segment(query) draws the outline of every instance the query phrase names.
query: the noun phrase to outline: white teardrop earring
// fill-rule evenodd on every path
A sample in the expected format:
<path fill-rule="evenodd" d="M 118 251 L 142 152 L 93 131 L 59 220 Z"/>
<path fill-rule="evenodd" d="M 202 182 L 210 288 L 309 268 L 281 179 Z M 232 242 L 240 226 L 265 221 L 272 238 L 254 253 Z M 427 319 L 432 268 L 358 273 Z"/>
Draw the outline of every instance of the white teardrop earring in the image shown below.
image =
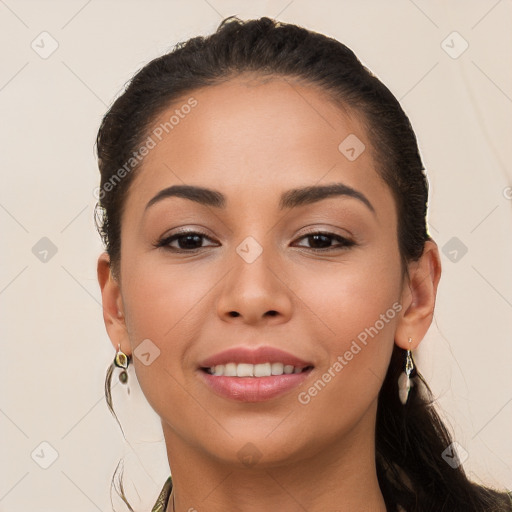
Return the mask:
<path fill-rule="evenodd" d="M 398 380 L 399 398 L 402 404 L 405 405 L 408 399 L 410 389 L 414 384 L 410 379 L 411 372 L 414 368 L 414 366 L 411 355 L 411 352 L 408 348 L 406 356 L 406 360 L 404 372 L 402 372 Z M 408 339 L 409 345 L 412 341 L 412 337 Z"/>

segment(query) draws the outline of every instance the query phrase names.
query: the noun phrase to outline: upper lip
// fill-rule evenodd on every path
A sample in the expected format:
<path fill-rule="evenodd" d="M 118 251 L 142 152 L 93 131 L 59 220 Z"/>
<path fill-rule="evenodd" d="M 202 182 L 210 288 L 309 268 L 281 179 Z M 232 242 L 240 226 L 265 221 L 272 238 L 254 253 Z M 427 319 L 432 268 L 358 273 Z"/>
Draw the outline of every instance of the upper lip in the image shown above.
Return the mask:
<path fill-rule="evenodd" d="M 235 363 L 259 364 L 269 362 L 279 362 L 285 365 L 290 365 L 301 368 L 313 365 L 312 364 L 293 355 L 285 351 L 269 346 L 262 346 L 255 348 L 251 348 L 244 346 L 233 347 L 218 353 L 204 360 L 200 364 L 200 368 L 210 368 L 217 365 L 221 365 L 234 362 Z"/>

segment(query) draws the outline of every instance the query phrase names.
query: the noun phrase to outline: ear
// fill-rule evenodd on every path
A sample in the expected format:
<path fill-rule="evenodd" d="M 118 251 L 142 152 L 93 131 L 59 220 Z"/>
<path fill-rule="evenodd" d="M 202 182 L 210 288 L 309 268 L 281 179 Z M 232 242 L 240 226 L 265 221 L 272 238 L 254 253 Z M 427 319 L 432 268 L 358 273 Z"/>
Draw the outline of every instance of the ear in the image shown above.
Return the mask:
<path fill-rule="evenodd" d="M 441 274 L 441 263 L 437 244 L 432 240 L 427 240 L 425 244 L 423 253 L 418 261 L 412 262 L 408 265 L 409 276 L 404 281 L 402 292 L 401 303 L 403 307 L 403 313 L 399 321 L 395 335 L 395 342 L 400 348 L 412 350 L 416 348 L 424 337 L 430 326 L 433 318 L 437 289 Z M 413 340 L 409 343 L 409 338 Z"/>
<path fill-rule="evenodd" d="M 99 284 L 101 289 L 103 310 L 103 316 L 107 332 L 116 351 L 119 345 L 124 354 L 130 355 L 130 344 L 127 331 L 120 287 L 118 282 L 113 275 L 108 254 L 105 252 L 99 256 L 97 266 L 97 275 Z"/>

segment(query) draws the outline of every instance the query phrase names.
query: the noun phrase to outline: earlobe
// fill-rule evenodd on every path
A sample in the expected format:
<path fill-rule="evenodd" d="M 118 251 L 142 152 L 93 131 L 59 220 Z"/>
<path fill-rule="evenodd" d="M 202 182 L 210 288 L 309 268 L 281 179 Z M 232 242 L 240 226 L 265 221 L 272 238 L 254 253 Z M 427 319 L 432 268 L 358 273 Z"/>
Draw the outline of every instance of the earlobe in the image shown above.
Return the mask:
<path fill-rule="evenodd" d="M 419 260 L 409 264 L 409 277 L 404 283 L 402 293 L 403 314 L 398 323 L 395 335 L 395 343 L 402 348 L 412 350 L 416 348 L 424 337 L 432 323 L 438 285 L 441 274 L 441 266 L 439 253 L 437 245 L 433 240 L 428 240 L 425 244 L 423 253 Z M 407 342 L 412 337 L 412 343 Z"/>
<path fill-rule="evenodd" d="M 120 287 L 118 281 L 113 277 L 108 254 L 105 252 L 99 256 L 97 264 L 97 275 L 102 297 L 103 316 L 106 329 L 112 344 L 116 350 L 120 344 L 122 352 L 129 354 L 129 343 L 125 321 Z"/>

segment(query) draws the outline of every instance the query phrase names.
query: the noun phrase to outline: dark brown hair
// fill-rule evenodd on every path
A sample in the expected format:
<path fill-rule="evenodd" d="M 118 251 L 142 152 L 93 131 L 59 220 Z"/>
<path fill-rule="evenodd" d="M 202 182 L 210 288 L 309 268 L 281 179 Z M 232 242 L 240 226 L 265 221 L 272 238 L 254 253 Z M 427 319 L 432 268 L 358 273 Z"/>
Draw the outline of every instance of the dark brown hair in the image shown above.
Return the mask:
<path fill-rule="evenodd" d="M 150 62 L 135 75 L 124 92 L 113 104 L 103 119 L 97 138 L 97 147 L 101 181 L 96 223 L 109 255 L 114 275 L 120 275 L 121 219 L 128 189 L 139 164 L 135 161 L 127 171 L 126 164 L 145 140 L 156 118 L 173 103 L 197 89 L 226 81 L 244 72 L 254 72 L 259 76 L 274 76 L 297 79 L 322 89 L 341 107 L 355 113 L 365 125 L 378 171 L 393 193 L 398 213 L 397 235 L 403 270 L 422 255 L 426 241 L 430 239 L 426 226 L 428 186 L 415 135 L 408 118 L 395 97 L 357 58 L 351 50 L 337 40 L 292 24 L 280 23 L 268 18 L 244 21 L 232 16 L 222 21 L 216 32 L 208 37 L 196 37 L 175 46 L 172 51 Z M 397 383 L 405 358 L 405 351 L 395 345 L 388 370 L 379 395 L 376 429 L 376 460 L 379 482 L 388 510 L 396 511 L 399 505 L 408 512 L 482 512 L 512 510 L 508 495 L 470 482 L 461 465 L 453 469 L 442 457 L 442 452 L 453 442 L 432 404 L 432 393 L 418 371 L 413 372 L 414 384 L 405 407 L 399 402 Z M 109 367 L 107 393 L 109 406 L 113 412 L 109 390 L 111 371 Z M 123 179 L 116 179 L 124 167 Z"/>

